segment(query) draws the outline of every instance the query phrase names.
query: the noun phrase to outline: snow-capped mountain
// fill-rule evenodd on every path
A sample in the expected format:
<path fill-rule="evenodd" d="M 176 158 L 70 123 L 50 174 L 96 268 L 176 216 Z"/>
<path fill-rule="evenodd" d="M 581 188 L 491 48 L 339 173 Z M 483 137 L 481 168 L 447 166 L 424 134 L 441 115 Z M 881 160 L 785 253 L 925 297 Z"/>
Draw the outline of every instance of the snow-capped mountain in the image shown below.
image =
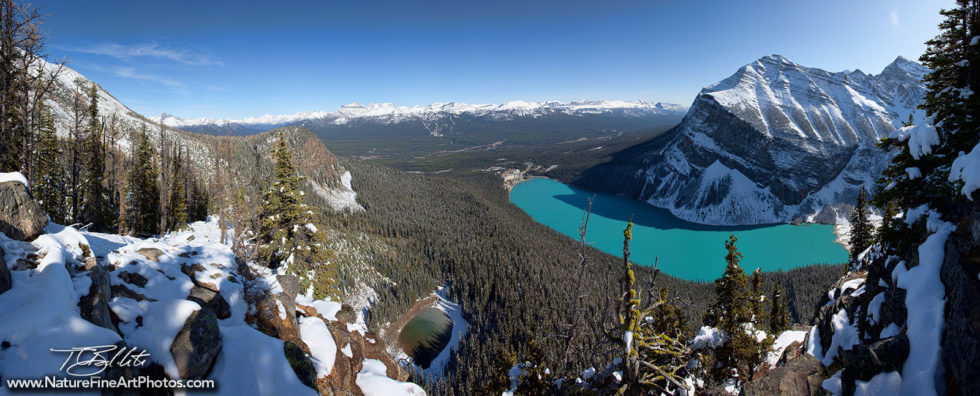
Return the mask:
<path fill-rule="evenodd" d="M 655 117 L 680 117 L 687 107 L 666 103 L 650 103 L 642 101 L 614 101 L 536 102 L 512 101 L 500 105 L 490 104 L 439 103 L 424 106 L 396 106 L 390 103 L 378 103 L 365 105 L 357 103 L 346 105 L 333 112 L 317 111 L 284 115 L 267 115 L 236 120 L 218 119 L 184 119 L 165 113 L 151 119 L 156 122 L 186 130 L 215 133 L 223 133 L 228 128 L 233 128 L 233 134 L 238 131 L 260 131 L 286 125 L 313 125 L 323 127 L 354 127 L 366 124 L 384 126 L 412 123 L 423 126 L 430 135 L 437 137 L 453 132 L 453 119 L 463 117 L 490 122 L 513 121 L 523 119 L 537 119 L 553 116 L 568 116 L 580 118 L 603 116 L 630 119 L 641 119 Z"/>
<path fill-rule="evenodd" d="M 724 225 L 740 225 L 786 222 L 799 218 L 814 220 L 827 207 L 853 202 L 858 188 L 863 185 L 870 189 L 889 158 L 873 144 L 897 128 L 912 114 L 920 122 L 925 114 L 915 108 L 922 100 L 925 90 L 921 80 L 928 70 L 915 62 L 899 57 L 879 74 L 871 75 L 858 70 L 834 73 L 799 65 L 780 55 L 769 55 L 743 67 L 733 75 L 702 90 L 679 126 L 654 140 L 621 152 L 614 160 L 589 171 L 576 183 L 590 188 L 624 194 L 670 210 L 678 217 L 694 222 Z"/>

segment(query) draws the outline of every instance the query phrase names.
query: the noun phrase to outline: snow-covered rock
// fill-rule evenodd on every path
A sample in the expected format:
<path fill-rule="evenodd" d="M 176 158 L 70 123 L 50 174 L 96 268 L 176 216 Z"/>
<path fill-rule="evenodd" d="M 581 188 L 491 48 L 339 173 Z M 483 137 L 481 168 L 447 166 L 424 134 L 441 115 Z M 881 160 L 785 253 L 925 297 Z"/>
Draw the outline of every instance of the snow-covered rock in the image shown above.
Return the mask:
<path fill-rule="evenodd" d="M 373 359 L 365 359 L 363 362 L 363 367 L 357 375 L 356 383 L 364 394 L 368 396 L 409 395 L 425 395 L 424 389 L 413 383 L 399 381 L 389 378 L 386 374 L 387 367 L 381 361 Z"/>

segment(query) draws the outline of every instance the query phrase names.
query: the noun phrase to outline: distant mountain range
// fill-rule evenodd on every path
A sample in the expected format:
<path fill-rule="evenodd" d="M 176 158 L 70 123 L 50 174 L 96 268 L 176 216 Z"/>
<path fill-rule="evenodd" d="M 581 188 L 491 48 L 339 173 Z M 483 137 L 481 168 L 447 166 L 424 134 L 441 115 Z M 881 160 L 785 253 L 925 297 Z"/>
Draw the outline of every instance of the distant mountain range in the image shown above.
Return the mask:
<path fill-rule="evenodd" d="M 333 129 L 360 128 L 366 126 L 395 127 L 414 126 L 434 138 L 465 132 L 454 124 L 458 120 L 463 119 L 488 123 L 499 123 L 524 120 L 539 120 L 561 118 L 570 118 L 579 120 L 615 118 L 633 122 L 676 118 L 675 123 L 684 113 L 687 107 L 666 103 L 650 103 L 642 101 L 616 101 L 538 102 L 512 101 L 501 105 L 487 104 L 439 103 L 423 106 L 406 107 L 385 103 L 363 105 L 358 103 L 346 105 L 333 112 L 317 111 L 287 115 L 267 115 L 239 120 L 215 119 L 184 119 L 165 113 L 151 119 L 155 122 L 190 131 L 214 134 L 246 134 L 287 125 L 302 125 Z"/>
<path fill-rule="evenodd" d="M 769 55 L 743 67 L 733 75 L 702 90 L 678 126 L 653 140 L 618 153 L 612 161 L 587 171 L 576 183 L 586 188 L 629 196 L 669 210 L 676 216 L 693 222 L 723 225 L 743 225 L 787 222 L 797 219 L 835 223 L 843 220 L 839 210 L 842 204 L 853 203 L 860 185 L 873 190 L 873 183 L 889 160 L 888 155 L 875 147 L 875 143 L 895 129 L 912 114 L 918 122 L 923 121 L 924 113 L 914 108 L 922 102 L 925 90 L 921 79 L 929 71 L 918 63 L 899 57 L 879 74 L 871 75 L 858 70 L 834 73 L 799 65 L 780 55 Z"/>

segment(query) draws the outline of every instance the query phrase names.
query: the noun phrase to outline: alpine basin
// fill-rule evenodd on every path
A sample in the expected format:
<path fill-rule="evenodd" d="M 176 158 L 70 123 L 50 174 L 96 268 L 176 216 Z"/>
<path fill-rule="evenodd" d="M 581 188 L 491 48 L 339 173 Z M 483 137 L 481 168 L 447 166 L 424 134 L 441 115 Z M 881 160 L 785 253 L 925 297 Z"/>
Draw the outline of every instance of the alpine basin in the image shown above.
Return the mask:
<path fill-rule="evenodd" d="M 764 271 L 785 270 L 813 264 L 836 264 L 848 261 L 848 251 L 837 242 L 832 225 L 810 224 L 794 225 L 786 224 L 751 226 L 714 226 L 691 223 L 677 218 L 668 211 L 643 202 L 612 195 L 588 192 L 550 179 L 536 178 L 515 185 L 509 199 L 538 222 L 578 240 L 578 227 L 588 205 L 588 199 L 594 196 L 586 239 L 592 246 L 615 256 L 622 256 L 624 228 L 631 217 L 634 223 L 631 245 L 631 261 L 640 265 L 653 266 L 656 258 L 660 269 L 667 274 L 684 279 L 708 281 L 718 278 L 723 272 L 726 264 L 724 243 L 732 233 L 738 238 L 737 247 L 744 257 L 741 263 L 748 273 L 759 267 Z"/>

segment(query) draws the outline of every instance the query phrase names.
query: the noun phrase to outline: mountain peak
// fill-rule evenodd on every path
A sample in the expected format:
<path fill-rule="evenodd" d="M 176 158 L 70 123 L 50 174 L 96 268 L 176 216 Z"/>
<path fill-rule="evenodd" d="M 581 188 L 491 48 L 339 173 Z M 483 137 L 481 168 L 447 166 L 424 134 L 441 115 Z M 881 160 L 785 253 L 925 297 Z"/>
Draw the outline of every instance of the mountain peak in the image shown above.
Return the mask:
<path fill-rule="evenodd" d="M 910 77 L 916 80 L 921 80 L 923 76 L 929 72 L 929 69 L 917 62 L 900 56 L 898 56 L 894 61 L 885 67 L 879 76 L 903 76 Z"/>

